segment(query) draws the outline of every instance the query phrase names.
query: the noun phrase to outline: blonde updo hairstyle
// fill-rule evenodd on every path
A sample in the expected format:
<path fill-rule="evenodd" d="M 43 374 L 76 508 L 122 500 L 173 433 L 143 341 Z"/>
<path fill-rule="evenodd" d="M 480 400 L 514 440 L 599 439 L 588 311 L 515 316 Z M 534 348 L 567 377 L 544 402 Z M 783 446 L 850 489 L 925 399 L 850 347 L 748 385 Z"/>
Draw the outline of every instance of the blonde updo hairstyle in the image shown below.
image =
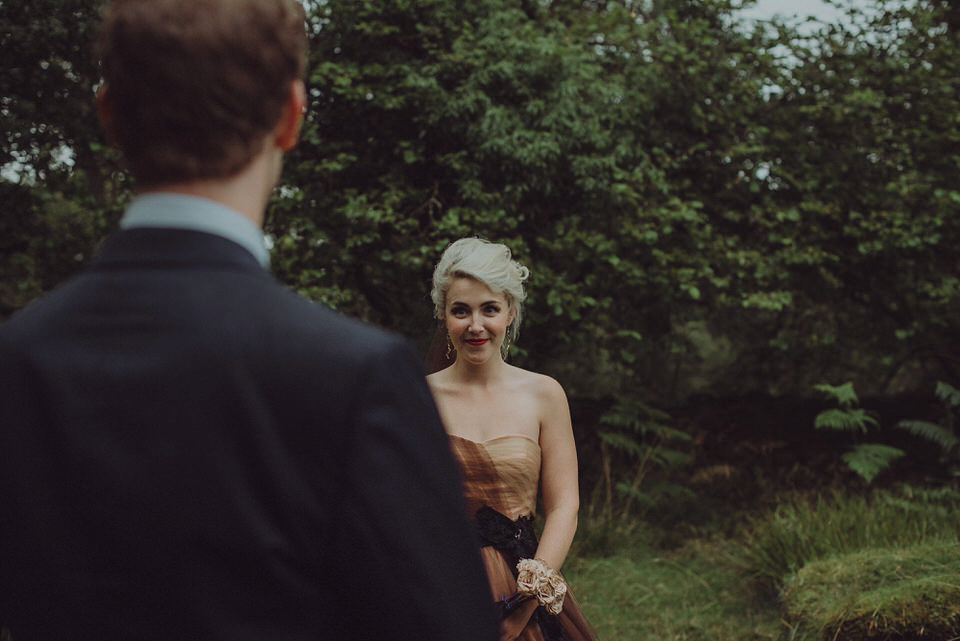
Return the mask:
<path fill-rule="evenodd" d="M 522 303 L 526 296 L 523 283 L 529 276 L 529 269 L 512 259 L 511 250 L 502 244 L 494 243 L 478 238 L 463 238 L 451 244 L 444 252 L 434 271 L 431 297 L 435 307 L 435 318 L 443 320 L 445 312 L 446 294 L 453 280 L 458 277 L 468 277 L 483 283 L 493 291 L 501 293 L 505 296 L 508 307 L 514 311 L 514 316 L 511 326 L 511 340 L 516 341 L 522 317 Z"/>

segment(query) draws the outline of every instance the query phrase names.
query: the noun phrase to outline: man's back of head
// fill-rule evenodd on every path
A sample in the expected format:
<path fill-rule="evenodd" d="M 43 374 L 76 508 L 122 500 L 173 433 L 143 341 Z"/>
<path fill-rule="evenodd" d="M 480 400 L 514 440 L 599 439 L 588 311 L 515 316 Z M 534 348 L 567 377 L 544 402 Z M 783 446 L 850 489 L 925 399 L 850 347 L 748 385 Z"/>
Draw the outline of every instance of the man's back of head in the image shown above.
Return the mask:
<path fill-rule="evenodd" d="M 291 83 L 304 76 L 306 43 L 303 8 L 294 0 L 116 0 L 107 7 L 98 46 L 104 83 L 101 93 L 101 112 L 109 133 L 123 153 L 141 189 L 194 181 L 226 179 L 238 173 L 262 151 L 265 139 L 281 119 L 288 100 Z"/>

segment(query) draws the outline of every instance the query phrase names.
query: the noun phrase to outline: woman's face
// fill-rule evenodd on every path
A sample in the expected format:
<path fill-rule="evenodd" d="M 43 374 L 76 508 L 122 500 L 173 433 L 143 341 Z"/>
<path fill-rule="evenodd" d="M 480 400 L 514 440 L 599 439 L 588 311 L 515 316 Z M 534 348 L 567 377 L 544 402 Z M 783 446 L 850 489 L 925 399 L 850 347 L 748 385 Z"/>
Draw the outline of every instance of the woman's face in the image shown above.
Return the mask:
<path fill-rule="evenodd" d="M 445 320 L 448 333 L 459 358 L 471 363 L 479 364 L 487 361 L 492 357 L 501 358 L 500 348 L 506 336 L 507 328 L 513 318 L 513 312 L 509 308 L 504 294 L 492 291 L 485 283 L 467 277 L 458 277 L 453 279 L 446 293 Z"/>

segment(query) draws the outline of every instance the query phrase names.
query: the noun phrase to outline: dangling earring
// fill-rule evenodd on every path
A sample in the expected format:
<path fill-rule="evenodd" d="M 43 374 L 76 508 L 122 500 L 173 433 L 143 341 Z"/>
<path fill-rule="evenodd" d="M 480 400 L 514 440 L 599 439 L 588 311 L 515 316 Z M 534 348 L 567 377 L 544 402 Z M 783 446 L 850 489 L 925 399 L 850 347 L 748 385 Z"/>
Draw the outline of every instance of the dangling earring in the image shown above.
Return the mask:
<path fill-rule="evenodd" d="M 453 349 L 452 340 L 448 332 L 447 337 L 447 347 L 445 356 L 448 361 L 451 357 L 451 352 Z"/>
<path fill-rule="evenodd" d="M 511 343 L 512 324 L 507 327 L 505 334 L 505 337 L 503 355 L 503 359 L 506 360 L 509 354 L 510 347 Z"/>

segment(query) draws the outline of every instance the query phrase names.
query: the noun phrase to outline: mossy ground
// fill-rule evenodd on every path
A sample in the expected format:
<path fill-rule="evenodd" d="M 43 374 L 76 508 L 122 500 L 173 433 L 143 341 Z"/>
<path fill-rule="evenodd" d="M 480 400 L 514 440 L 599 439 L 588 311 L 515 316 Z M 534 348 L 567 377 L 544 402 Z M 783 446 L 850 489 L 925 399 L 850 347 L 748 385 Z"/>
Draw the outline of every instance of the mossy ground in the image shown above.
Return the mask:
<path fill-rule="evenodd" d="M 808 563 L 789 581 L 783 594 L 784 611 L 788 619 L 796 624 L 800 639 L 913 640 L 946 640 L 960 638 L 960 544 L 918 545 L 904 549 L 869 549 Z"/>

